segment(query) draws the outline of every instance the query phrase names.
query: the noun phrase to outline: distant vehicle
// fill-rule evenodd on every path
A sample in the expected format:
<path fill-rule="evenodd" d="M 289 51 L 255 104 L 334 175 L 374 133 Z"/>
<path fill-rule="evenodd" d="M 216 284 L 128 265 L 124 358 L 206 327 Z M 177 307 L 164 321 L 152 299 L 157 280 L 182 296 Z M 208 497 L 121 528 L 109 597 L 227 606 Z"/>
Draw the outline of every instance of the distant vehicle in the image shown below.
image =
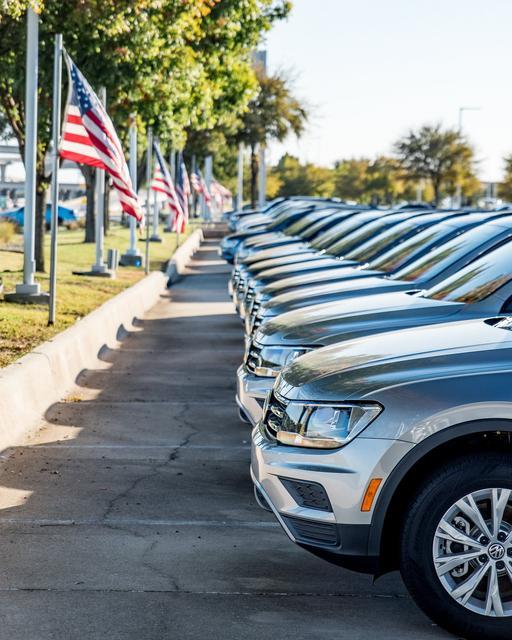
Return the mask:
<path fill-rule="evenodd" d="M 24 207 L 19 207 L 19 208 L 7 211 L 0 212 L 0 220 L 7 220 L 15 224 L 20 227 L 24 227 Z M 59 225 L 67 224 L 77 222 L 77 218 L 74 210 L 68 208 L 60 205 L 58 207 L 58 219 Z M 45 222 L 48 227 L 51 223 L 51 205 L 47 204 L 45 215 Z"/>

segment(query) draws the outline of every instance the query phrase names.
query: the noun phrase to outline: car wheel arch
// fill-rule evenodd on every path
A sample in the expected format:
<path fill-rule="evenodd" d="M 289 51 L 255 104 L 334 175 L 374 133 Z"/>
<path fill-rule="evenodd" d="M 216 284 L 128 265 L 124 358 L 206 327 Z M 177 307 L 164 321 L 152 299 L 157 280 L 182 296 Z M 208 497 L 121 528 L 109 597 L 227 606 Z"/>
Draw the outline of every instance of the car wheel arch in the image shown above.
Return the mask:
<path fill-rule="evenodd" d="M 374 508 L 368 544 L 368 553 L 380 558 L 378 565 L 377 577 L 398 568 L 398 555 L 399 535 L 394 535 L 400 527 L 401 518 L 408 502 L 414 495 L 414 487 L 431 473 L 435 465 L 440 465 L 452 455 L 461 456 L 476 449 L 481 450 L 482 444 L 488 449 L 494 449 L 499 445 L 506 444 L 512 454 L 512 418 L 491 420 L 483 419 L 457 424 L 426 438 L 412 449 L 393 470 L 381 489 Z"/>

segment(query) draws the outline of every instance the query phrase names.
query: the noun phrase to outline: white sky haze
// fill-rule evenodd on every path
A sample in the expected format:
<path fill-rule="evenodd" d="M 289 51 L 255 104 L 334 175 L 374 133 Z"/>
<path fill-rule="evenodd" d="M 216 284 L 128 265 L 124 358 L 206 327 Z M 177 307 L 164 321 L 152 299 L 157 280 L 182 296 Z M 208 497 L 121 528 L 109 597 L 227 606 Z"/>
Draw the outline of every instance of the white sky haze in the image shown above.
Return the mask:
<path fill-rule="evenodd" d="M 480 179 L 497 182 L 502 176 L 502 157 L 512 151 L 512 0 L 295 0 L 291 18 L 275 27 L 267 38 L 269 69 L 283 68 L 292 72 L 295 92 L 310 105 L 312 115 L 307 134 L 298 141 L 291 137 L 284 145 L 274 145 L 270 153 L 275 161 L 285 150 L 303 159 L 330 166 L 336 159 L 390 153 L 393 141 L 412 127 L 440 121 L 447 126 L 457 127 L 459 107 L 480 107 L 480 111 L 464 112 L 462 129 L 476 147 Z"/>

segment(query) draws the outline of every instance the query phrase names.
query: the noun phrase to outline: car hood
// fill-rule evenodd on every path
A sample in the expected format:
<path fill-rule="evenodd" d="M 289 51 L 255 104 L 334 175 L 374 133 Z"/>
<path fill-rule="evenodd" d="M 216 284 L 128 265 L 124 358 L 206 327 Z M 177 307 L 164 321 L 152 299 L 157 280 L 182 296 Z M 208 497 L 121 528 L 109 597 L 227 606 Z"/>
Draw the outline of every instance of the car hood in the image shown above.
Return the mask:
<path fill-rule="evenodd" d="M 367 398 L 387 388 L 416 383 L 427 380 L 467 376 L 497 370 L 510 370 L 510 359 L 512 343 L 512 331 L 492 326 L 482 319 L 447 323 L 441 328 L 435 325 L 388 333 L 384 336 L 379 334 L 361 339 L 342 342 L 315 351 L 299 358 L 283 370 L 276 382 L 277 392 L 290 399 L 337 401 Z"/>
<path fill-rule="evenodd" d="M 261 325 L 255 337 L 256 342 L 265 345 L 282 345 L 321 346 L 342 340 L 354 338 L 382 331 L 387 331 L 430 323 L 447 321 L 453 319 L 453 315 L 463 308 L 463 303 L 450 303 L 420 297 L 401 292 L 355 297 L 350 299 L 322 304 L 288 312 L 271 319 Z"/>
<path fill-rule="evenodd" d="M 415 291 L 414 284 L 409 282 L 378 277 L 365 277 L 364 280 L 353 278 L 325 285 L 308 287 L 282 294 L 275 297 L 264 303 L 264 316 L 269 317 L 279 315 L 287 312 L 325 303 L 340 301 L 349 298 L 401 291 Z"/>
<path fill-rule="evenodd" d="M 341 266 L 339 269 L 324 269 L 292 277 L 282 279 L 268 284 L 260 283 L 258 278 L 256 284 L 257 289 L 265 295 L 272 297 L 280 294 L 297 290 L 317 284 L 321 284 L 329 282 L 340 282 L 349 279 L 373 276 L 381 276 L 382 272 L 378 271 L 362 270 L 358 270 Z"/>
<path fill-rule="evenodd" d="M 289 265 L 294 265 L 298 264 L 302 265 L 313 260 L 318 261 L 323 257 L 318 252 L 314 251 L 305 251 L 303 250 L 295 254 L 291 254 L 258 261 L 247 266 L 251 272 L 251 273 L 258 274 L 263 271 Z"/>
<path fill-rule="evenodd" d="M 303 242 L 284 246 L 262 249 L 258 249 L 241 260 L 241 263 L 248 266 L 261 261 L 274 258 L 277 258 L 291 254 L 309 253 L 311 251 L 310 246 L 306 243 Z"/>
<path fill-rule="evenodd" d="M 303 262 L 299 262 L 292 264 L 279 266 L 261 271 L 257 274 L 258 280 L 263 284 L 269 283 L 302 273 L 326 269 L 339 269 L 352 265 L 356 266 L 360 264 L 355 261 L 347 261 L 331 257 L 327 257 L 317 256 L 316 259 Z"/>

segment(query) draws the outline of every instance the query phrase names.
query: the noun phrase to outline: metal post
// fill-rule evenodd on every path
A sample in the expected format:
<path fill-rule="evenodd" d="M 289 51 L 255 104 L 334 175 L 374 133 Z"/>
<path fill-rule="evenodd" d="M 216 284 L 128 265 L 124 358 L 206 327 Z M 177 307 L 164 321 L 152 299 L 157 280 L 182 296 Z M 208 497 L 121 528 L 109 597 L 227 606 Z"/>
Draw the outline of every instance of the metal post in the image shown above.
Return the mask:
<path fill-rule="evenodd" d="M 236 210 L 241 210 L 243 206 L 243 193 L 244 171 L 244 144 L 240 142 L 238 150 L 238 164 L 237 181 L 237 185 Z"/>
<path fill-rule="evenodd" d="M 140 252 L 137 246 L 137 232 L 136 221 L 134 217 L 130 216 L 129 222 L 130 236 L 130 244 L 125 254 L 121 258 L 121 264 L 125 266 L 142 266 L 142 261 Z M 129 142 L 130 148 L 129 167 L 130 175 L 134 190 L 137 192 L 137 130 L 135 118 L 135 114 L 131 114 L 130 119 Z"/>
<path fill-rule="evenodd" d="M 35 267 L 35 217 L 36 195 L 36 161 L 37 139 L 38 105 L 38 45 L 39 17 L 30 7 L 27 11 L 27 44 L 26 67 L 25 106 L 25 153 L 24 162 L 26 175 L 25 184 L 24 229 L 24 250 L 23 283 L 16 285 L 16 294 L 19 298 L 24 296 L 28 299 L 32 296 L 40 296 L 40 285 L 34 281 Z"/>
<path fill-rule="evenodd" d="M 153 139 L 152 128 L 148 126 L 147 133 L 147 142 L 146 165 L 146 221 L 145 219 L 146 227 L 145 252 L 145 273 L 149 275 L 150 267 L 149 252 L 150 226 L 151 212 L 150 198 L 151 190 L 150 188 L 152 176 L 152 155 Z"/>
<path fill-rule="evenodd" d="M 169 213 L 167 219 L 167 223 L 164 228 L 164 232 L 168 233 L 172 231 L 173 219 L 173 211 L 169 206 Z M 173 166 L 173 162 L 174 154 L 172 150 L 171 150 L 169 158 L 169 170 L 174 184 Z"/>
<path fill-rule="evenodd" d="M 101 274 L 107 274 L 108 271 L 107 266 L 104 262 L 104 236 L 105 192 L 105 170 L 97 167 L 96 172 L 96 207 L 95 230 L 95 242 L 96 248 L 95 263 L 92 267 L 92 273 Z M 99 98 L 103 105 L 106 106 L 106 91 L 105 87 L 101 87 L 99 91 Z"/>
<path fill-rule="evenodd" d="M 54 325 L 56 317 L 56 292 L 57 282 L 56 278 L 57 260 L 58 209 L 59 189 L 59 154 L 60 132 L 61 106 L 62 49 L 62 34 L 55 34 L 54 53 L 53 92 L 52 131 L 52 172 L 51 195 L 51 243 L 50 266 L 49 309 L 48 325 Z"/>
<path fill-rule="evenodd" d="M 204 172 L 205 174 L 205 182 L 207 190 L 211 195 L 211 186 L 213 175 L 213 159 L 211 155 L 210 155 L 205 158 Z M 205 210 L 204 212 L 204 216 L 206 220 L 211 220 L 212 216 L 212 207 L 210 204 L 210 209 L 209 211 L 205 200 L 204 206 Z"/>
<path fill-rule="evenodd" d="M 266 201 L 266 159 L 265 146 L 260 144 L 259 151 L 259 192 L 258 205 L 259 209 L 263 209 L 265 205 Z"/>

